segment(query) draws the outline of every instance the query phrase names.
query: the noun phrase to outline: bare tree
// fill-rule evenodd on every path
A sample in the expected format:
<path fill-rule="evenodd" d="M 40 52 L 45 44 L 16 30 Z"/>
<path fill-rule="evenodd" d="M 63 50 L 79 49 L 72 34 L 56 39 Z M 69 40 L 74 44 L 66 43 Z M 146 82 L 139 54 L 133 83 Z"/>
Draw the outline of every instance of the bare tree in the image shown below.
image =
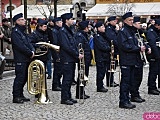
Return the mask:
<path fill-rule="evenodd" d="M 120 3 L 119 0 L 117 0 L 112 4 L 110 5 L 107 11 L 108 14 L 112 15 L 121 16 L 125 13 L 131 11 L 134 6 L 135 8 L 135 4 L 134 3 L 130 3 L 130 0 L 124 0 L 123 3 Z"/>

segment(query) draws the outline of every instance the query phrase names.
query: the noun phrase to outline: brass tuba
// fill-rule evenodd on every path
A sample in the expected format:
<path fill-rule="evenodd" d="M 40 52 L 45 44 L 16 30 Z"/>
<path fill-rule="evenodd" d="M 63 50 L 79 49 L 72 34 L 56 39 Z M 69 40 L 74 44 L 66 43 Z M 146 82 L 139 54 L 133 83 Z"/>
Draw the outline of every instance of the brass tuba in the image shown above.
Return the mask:
<path fill-rule="evenodd" d="M 35 60 L 31 62 L 28 68 L 28 77 L 27 88 L 29 93 L 33 95 L 38 95 L 38 98 L 36 102 L 38 104 L 45 104 L 52 103 L 49 98 L 48 95 L 47 90 L 47 86 L 45 73 L 46 75 L 45 71 L 45 67 L 43 62 L 39 60 Z M 59 51 L 59 46 L 54 45 L 44 42 L 38 42 L 40 43 L 35 43 L 38 44 L 43 45 L 47 47 L 48 49 L 49 47 L 57 51 Z M 40 51 L 40 52 L 41 53 L 36 56 L 41 56 L 47 53 L 48 51 L 47 52 L 45 51 L 44 53 Z"/>
<path fill-rule="evenodd" d="M 36 103 L 39 104 L 45 104 L 52 103 L 49 98 L 48 96 L 47 89 L 46 81 L 45 76 L 45 70 L 44 63 L 42 61 L 38 60 L 35 60 L 31 62 L 28 68 L 28 77 L 27 88 L 29 93 L 33 95 L 39 95 L 37 100 Z"/>

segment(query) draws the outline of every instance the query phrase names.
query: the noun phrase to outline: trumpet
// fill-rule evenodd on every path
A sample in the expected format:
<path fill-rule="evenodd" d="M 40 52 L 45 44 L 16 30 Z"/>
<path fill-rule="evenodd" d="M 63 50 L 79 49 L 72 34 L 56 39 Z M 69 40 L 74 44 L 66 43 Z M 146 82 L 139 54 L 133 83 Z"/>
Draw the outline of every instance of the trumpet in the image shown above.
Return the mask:
<path fill-rule="evenodd" d="M 147 60 L 145 52 L 140 52 L 141 60 L 144 60 L 145 64 L 144 68 L 145 67 L 148 67 L 149 63 Z M 144 44 L 143 43 L 143 39 L 141 38 L 139 33 L 137 29 L 137 33 L 136 34 L 139 46 L 143 46 Z"/>
<path fill-rule="evenodd" d="M 37 48 L 36 49 L 35 55 L 36 54 L 35 56 L 41 56 L 46 54 L 47 53 L 49 48 L 53 48 L 52 49 L 57 51 L 58 53 L 60 49 L 60 46 L 54 45 L 49 43 L 43 42 L 39 42 L 35 44 L 41 45 Z"/>

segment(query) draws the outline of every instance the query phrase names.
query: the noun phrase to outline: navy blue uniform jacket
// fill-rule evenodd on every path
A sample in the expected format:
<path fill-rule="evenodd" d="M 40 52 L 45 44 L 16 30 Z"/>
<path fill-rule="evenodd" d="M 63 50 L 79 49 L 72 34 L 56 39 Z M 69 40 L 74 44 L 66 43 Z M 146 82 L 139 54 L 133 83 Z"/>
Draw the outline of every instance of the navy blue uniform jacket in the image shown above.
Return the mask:
<path fill-rule="evenodd" d="M 106 37 L 106 34 L 104 33 L 97 32 L 99 33 L 95 35 L 93 40 L 94 44 L 95 61 L 98 62 L 105 62 L 103 61 L 110 63 L 110 53 L 111 49 Z"/>
<path fill-rule="evenodd" d="M 13 49 L 14 57 L 14 61 L 17 62 L 30 62 L 32 54 L 33 54 L 32 51 L 34 51 L 34 48 L 30 42 L 30 39 L 29 41 L 27 34 L 23 31 L 25 31 L 25 27 L 24 26 L 20 26 L 16 24 L 12 31 L 11 37 L 12 41 L 11 40 Z"/>
<path fill-rule="evenodd" d="M 30 37 L 31 42 L 35 48 L 35 49 L 40 46 L 42 45 L 38 45 L 35 43 L 42 42 L 49 42 L 48 35 L 47 31 L 43 31 L 37 28 L 36 29 L 36 30 L 30 34 L 29 39 Z M 38 59 L 44 62 L 45 61 L 47 61 L 48 57 L 47 56 L 48 52 L 47 54 L 41 56 L 35 57 L 34 58 L 34 59 Z"/>
<path fill-rule="evenodd" d="M 84 50 L 84 57 L 85 61 L 91 61 L 92 58 L 91 49 L 90 47 L 88 38 L 87 33 L 84 32 L 84 31 L 80 31 L 76 33 L 75 37 L 77 46 L 80 44 L 78 43 L 82 43 L 82 46 Z"/>
<path fill-rule="evenodd" d="M 139 56 L 141 48 L 138 45 L 138 41 L 135 36 L 135 33 L 132 26 L 128 26 L 127 24 L 124 24 L 124 26 L 119 32 L 117 38 L 119 47 L 120 59 L 120 65 L 136 65 L 138 63 L 137 59 L 138 59 L 137 57 Z"/>
<path fill-rule="evenodd" d="M 147 55 L 148 60 L 150 61 L 152 59 L 160 59 L 160 47 L 156 46 L 156 42 L 160 41 L 159 30 L 152 25 L 147 32 L 147 37 L 146 35 L 147 39 L 147 42 L 148 40 L 149 46 L 150 46 L 152 51 L 150 55 Z"/>
<path fill-rule="evenodd" d="M 114 48 L 115 51 L 114 52 L 115 55 L 118 55 L 118 47 L 117 38 L 117 34 L 118 34 L 115 28 L 117 27 L 110 25 L 112 24 L 108 24 L 108 25 L 105 30 L 107 38 L 108 41 L 109 39 L 110 43 L 112 39 L 113 40 Z"/>
<path fill-rule="evenodd" d="M 79 54 L 78 49 L 76 45 L 76 41 L 74 37 L 74 35 L 70 28 L 66 25 L 62 25 L 64 26 L 59 30 L 59 38 L 60 42 L 59 40 L 60 46 L 60 59 L 62 63 L 71 62 L 78 62 L 78 60 Z"/>

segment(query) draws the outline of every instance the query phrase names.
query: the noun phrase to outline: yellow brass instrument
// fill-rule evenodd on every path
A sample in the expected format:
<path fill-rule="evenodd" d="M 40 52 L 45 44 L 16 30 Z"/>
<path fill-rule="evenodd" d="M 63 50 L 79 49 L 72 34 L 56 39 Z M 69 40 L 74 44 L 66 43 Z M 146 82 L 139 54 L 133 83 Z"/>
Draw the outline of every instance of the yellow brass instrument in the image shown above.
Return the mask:
<path fill-rule="evenodd" d="M 44 63 L 42 61 L 38 60 L 35 60 L 31 62 L 28 68 L 28 80 L 27 84 L 28 92 L 33 95 L 35 95 L 39 94 L 39 96 L 36 102 L 36 103 L 41 104 L 45 104 L 52 103 L 49 98 L 48 96 L 46 84 L 45 74 L 45 70 Z"/>
<path fill-rule="evenodd" d="M 149 66 L 149 62 L 147 60 L 145 52 L 140 52 L 141 60 L 144 60 L 145 64 L 144 68 L 145 67 L 148 67 Z M 136 37 L 137 35 L 138 44 L 139 46 L 143 46 L 144 44 L 143 43 L 143 39 L 141 38 L 139 33 L 137 29 Z"/>
<path fill-rule="evenodd" d="M 83 82 L 84 84 L 84 82 L 88 82 L 88 78 L 85 74 L 85 65 L 84 56 L 83 58 L 79 60 L 80 67 L 79 72 L 79 74 L 80 84 L 81 82 L 80 86 L 84 86 Z M 79 43 L 78 47 L 79 49 L 79 54 L 80 54 L 84 55 L 84 51 L 82 47 L 82 43 Z"/>
<path fill-rule="evenodd" d="M 42 61 L 38 60 L 35 60 L 31 62 L 28 68 L 28 77 L 27 88 L 29 93 L 34 95 L 38 95 L 38 99 L 37 99 L 36 103 L 41 104 L 45 104 L 52 103 L 49 98 L 48 96 L 47 89 L 46 76 L 44 63 Z M 59 46 L 57 46 L 47 43 L 43 42 L 40 42 L 36 44 L 44 45 L 53 49 L 57 50 L 57 51 L 59 50 Z M 38 54 L 38 56 L 41 56 L 47 53 L 48 52 L 45 52 L 41 54 Z"/>
<path fill-rule="evenodd" d="M 88 78 L 85 74 L 85 65 L 84 56 L 83 58 L 79 60 L 79 65 L 80 67 L 78 72 L 79 76 L 79 81 L 80 81 L 79 86 L 79 90 L 80 92 L 80 88 L 85 86 L 86 84 L 87 82 L 88 84 Z M 79 43 L 78 47 L 79 49 L 79 54 L 85 55 L 84 54 L 84 50 L 82 46 L 82 43 Z M 84 88 L 83 90 L 83 98 L 84 96 Z M 81 97 L 79 93 L 79 99 Z M 84 103 L 84 98 L 83 101 Z"/>
<path fill-rule="evenodd" d="M 114 47 L 113 40 L 111 40 L 111 59 L 110 66 L 110 70 L 107 71 L 110 72 L 116 72 L 115 68 L 115 64 L 114 51 Z"/>
<path fill-rule="evenodd" d="M 37 42 L 39 43 L 35 43 L 41 46 L 37 48 L 36 49 L 35 55 L 36 54 L 35 56 L 40 56 L 44 55 L 48 52 L 48 48 L 50 48 L 57 51 L 58 52 L 59 52 L 60 46 L 55 45 L 45 42 Z M 42 48 L 44 49 L 41 49 Z"/>

